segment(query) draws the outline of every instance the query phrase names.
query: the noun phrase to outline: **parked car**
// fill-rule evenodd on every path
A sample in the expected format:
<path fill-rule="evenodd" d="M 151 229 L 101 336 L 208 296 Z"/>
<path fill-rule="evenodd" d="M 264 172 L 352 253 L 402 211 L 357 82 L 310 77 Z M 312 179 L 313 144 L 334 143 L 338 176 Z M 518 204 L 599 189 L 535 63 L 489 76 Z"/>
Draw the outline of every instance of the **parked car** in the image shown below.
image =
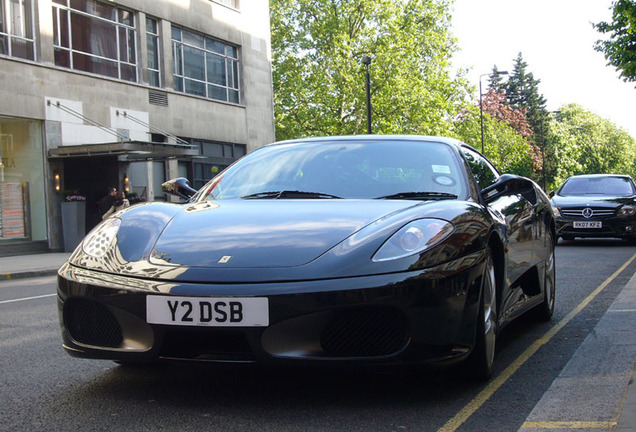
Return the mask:
<path fill-rule="evenodd" d="M 412 136 L 355 136 L 317 138 L 282 142 L 260 148 L 233 164 L 196 192 L 184 178 L 166 182 L 164 189 L 188 198 L 185 204 L 155 203 L 143 204 L 121 211 L 92 230 L 58 273 L 58 302 L 64 347 L 71 356 L 131 362 L 171 359 L 219 362 L 259 362 L 276 364 L 443 365 L 464 361 L 476 378 L 491 376 L 498 330 L 530 309 L 540 319 L 550 319 L 555 305 L 555 225 L 549 199 L 531 179 L 500 174 L 478 151 L 454 139 Z"/>
<path fill-rule="evenodd" d="M 626 175 L 599 174 L 595 175 L 582 175 L 569 177 L 556 192 L 550 194 L 556 216 L 557 236 L 566 240 L 572 240 L 576 237 L 612 237 L 630 240 L 636 239 L 636 188 L 632 179 Z"/>

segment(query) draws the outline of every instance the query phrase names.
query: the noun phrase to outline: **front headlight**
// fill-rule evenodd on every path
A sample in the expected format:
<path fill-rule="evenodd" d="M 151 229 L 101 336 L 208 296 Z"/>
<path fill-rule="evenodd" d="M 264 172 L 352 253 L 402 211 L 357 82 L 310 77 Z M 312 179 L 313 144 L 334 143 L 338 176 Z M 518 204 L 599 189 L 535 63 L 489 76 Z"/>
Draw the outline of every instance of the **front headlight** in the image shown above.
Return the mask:
<path fill-rule="evenodd" d="M 636 212 L 636 207 L 632 205 L 627 205 L 627 204 L 623 206 L 618 210 L 618 216 L 624 217 L 629 216 L 633 216 Z"/>
<path fill-rule="evenodd" d="M 420 253 L 435 246 L 444 240 L 454 231 L 454 227 L 450 222 L 439 219 L 420 219 L 407 224 L 389 238 L 379 249 L 371 259 L 375 262 L 379 262 L 397 259 Z"/>
<path fill-rule="evenodd" d="M 91 232 L 84 240 L 82 246 L 84 253 L 93 257 L 100 258 L 104 256 L 116 238 L 119 229 L 121 224 L 121 219 L 113 217 L 106 220 L 103 225 Z"/>
<path fill-rule="evenodd" d="M 552 206 L 553 213 L 555 217 L 562 217 L 562 215 L 558 207 L 554 206 Z"/>

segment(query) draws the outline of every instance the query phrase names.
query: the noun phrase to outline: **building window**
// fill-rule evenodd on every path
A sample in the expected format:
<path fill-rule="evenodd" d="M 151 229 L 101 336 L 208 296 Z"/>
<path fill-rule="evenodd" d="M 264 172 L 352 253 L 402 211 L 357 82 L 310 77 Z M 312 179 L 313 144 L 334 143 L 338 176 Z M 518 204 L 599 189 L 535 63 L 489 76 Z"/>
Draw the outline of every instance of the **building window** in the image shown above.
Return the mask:
<path fill-rule="evenodd" d="M 44 164 L 42 146 L 42 121 L 6 117 L 0 116 L 0 248 L 4 248 L 3 241 L 20 240 L 41 241 L 47 239 L 46 204 L 43 169 Z"/>
<path fill-rule="evenodd" d="M 33 11 L 33 4 L 32 0 L 0 0 L 0 55 L 6 55 L 30 60 L 34 60 Z"/>
<path fill-rule="evenodd" d="M 157 87 L 161 87 L 160 64 L 159 33 L 159 29 L 157 20 L 153 18 L 147 17 L 146 20 L 146 36 L 148 56 L 148 84 Z"/>
<path fill-rule="evenodd" d="M 173 26 L 172 34 L 174 65 L 173 69 L 174 79 L 174 89 L 177 91 L 218 100 L 239 103 L 239 73 L 238 50 L 235 46 Z"/>
<path fill-rule="evenodd" d="M 112 5 L 91 0 L 53 0 L 54 47 L 55 51 L 55 64 L 60 66 L 133 82 L 137 82 L 136 45 L 135 17 L 132 12 Z"/>
<path fill-rule="evenodd" d="M 214 2 L 219 3 L 232 8 L 237 9 L 238 9 L 238 0 L 213 0 Z"/>
<path fill-rule="evenodd" d="M 200 155 L 196 160 L 192 162 L 191 171 L 191 183 L 195 189 L 199 189 L 220 172 L 235 161 L 246 154 L 246 145 L 194 139 L 184 139 L 199 149 Z"/>

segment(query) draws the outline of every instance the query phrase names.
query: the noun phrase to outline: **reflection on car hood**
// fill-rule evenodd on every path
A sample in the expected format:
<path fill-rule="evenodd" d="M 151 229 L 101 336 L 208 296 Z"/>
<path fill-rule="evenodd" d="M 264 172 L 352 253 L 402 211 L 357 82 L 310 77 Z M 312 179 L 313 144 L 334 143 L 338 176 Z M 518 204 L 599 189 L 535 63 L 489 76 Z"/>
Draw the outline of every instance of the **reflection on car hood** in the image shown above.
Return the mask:
<path fill-rule="evenodd" d="M 558 207 L 564 208 L 573 207 L 593 207 L 616 208 L 627 203 L 634 203 L 634 197 L 618 197 L 593 195 L 573 196 L 561 196 L 555 195 L 552 199 L 553 204 Z"/>
<path fill-rule="evenodd" d="M 387 215 L 415 205 L 412 201 L 320 200 L 258 201 L 229 200 L 213 203 L 198 203 L 187 206 L 173 217 L 161 234 L 153 249 L 150 260 L 154 264 L 170 263 L 191 267 L 222 268 L 263 268 L 299 266 L 312 261 L 368 224 Z"/>

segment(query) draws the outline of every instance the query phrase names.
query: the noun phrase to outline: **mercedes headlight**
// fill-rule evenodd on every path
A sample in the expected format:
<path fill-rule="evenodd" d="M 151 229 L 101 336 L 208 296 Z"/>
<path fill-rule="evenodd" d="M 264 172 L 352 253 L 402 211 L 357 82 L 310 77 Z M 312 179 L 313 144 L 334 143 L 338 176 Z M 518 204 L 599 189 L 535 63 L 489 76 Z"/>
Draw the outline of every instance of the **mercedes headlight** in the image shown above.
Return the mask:
<path fill-rule="evenodd" d="M 113 244 L 115 240 L 122 221 L 118 218 L 112 217 L 106 220 L 102 225 L 87 235 L 83 242 L 82 247 L 83 252 L 93 257 L 99 258 L 103 257 Z"/>
<path fill-rule="evenodd" d="M 420 253 L 435 246 L 444 240 L 454 231 L 454 227 L 450 222 L 439 219 L 420 219 L 407 224 L 389 238 L 379 249 L 371 259 L 375 262 L 379 262 L 393 260 Z"/>
<path fill-rule="evenodd" d="M 636 208 L 634 205 L 630 205 L 626 204 L 621 207 L 618 211 L 618 216 L 624 217 L 629 216 L 633 216 L 636 212 Z"/>

